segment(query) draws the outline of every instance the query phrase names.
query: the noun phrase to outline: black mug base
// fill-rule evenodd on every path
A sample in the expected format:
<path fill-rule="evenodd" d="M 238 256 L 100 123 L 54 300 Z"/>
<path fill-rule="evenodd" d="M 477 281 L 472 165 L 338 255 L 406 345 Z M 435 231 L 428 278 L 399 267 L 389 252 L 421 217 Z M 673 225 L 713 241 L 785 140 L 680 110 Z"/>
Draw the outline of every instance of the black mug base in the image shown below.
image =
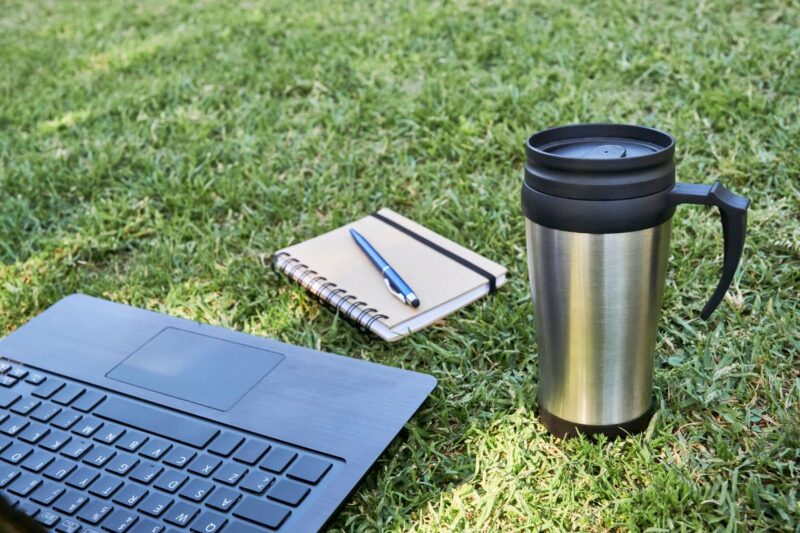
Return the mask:
<path fill-rule="evenodd" d="M 608 425 L 590 425 L 575 423 L 559 418 L 543 408 L 539 407 L 539 417 L 543 424 L 552 435 L 564 439 L 577 437 L 579 433 L 589 438 L 595 437 L 602 434 L 613 440 L 619 438 L 640 433 L 646 429 L 654 412 L 652 406 L 642 416 L 620 424 Z"/>

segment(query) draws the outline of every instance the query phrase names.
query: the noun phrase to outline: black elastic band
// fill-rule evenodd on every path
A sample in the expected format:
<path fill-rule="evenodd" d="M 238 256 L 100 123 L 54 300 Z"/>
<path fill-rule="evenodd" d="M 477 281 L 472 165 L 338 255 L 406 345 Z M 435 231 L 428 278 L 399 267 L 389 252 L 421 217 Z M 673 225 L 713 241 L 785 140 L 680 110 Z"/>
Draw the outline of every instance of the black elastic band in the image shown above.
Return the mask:
<path fill-rule="evenodd" d="M 495 276 L 464 258 L 450 251 L 422 236 L 390 219 L 376 212 L 372 216 L 402 232 L 432 249 L 453 260 L 465 267 L 475 272 L 488 280 L 489 284 L 489 293 L 494 293 L 496 290 L 496 284 L 497 280 Z"/>

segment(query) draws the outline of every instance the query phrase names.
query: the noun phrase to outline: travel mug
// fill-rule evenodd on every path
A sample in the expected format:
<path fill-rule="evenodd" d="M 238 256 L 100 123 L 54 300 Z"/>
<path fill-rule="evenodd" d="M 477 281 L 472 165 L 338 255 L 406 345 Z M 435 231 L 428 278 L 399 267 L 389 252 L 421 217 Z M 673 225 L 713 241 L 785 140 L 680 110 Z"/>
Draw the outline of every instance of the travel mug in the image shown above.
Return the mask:
<path fill-rule="evenodd" d="M 644 431 L 652 415 L 652 385 L 655 345 L 669 252 L 671 222 L 676 206 L 682 203 L 712 205 L 720 209 L 724 241 L 724 258 L 721 280 L 700 314 L 706 320 L 720 303 L 731 282 L 740 259 L 744 243 L 748 200 L 727 190 L 721 184 L 701 185 L 675 183 L 674 139 L 662 131 L 633 125 L 579 124 L 544 130 L 529 137 L 526 146 L 527 157 L 522 188 L 522 206 L 525 217 L 529 273 L 539 350 L 539 414 L 550 433 L 563 437 L 603 434 L 613 437 Z"/>

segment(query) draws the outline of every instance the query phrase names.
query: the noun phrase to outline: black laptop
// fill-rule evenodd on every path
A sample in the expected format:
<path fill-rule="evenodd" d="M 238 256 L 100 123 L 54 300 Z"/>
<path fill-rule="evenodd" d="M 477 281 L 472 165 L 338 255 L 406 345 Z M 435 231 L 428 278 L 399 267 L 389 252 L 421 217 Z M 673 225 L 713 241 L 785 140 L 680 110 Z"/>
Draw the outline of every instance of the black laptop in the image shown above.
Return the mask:
<path fill-rule="evenodd" d="M 94 532 L 153 533 L 173 531 L 246 533 L 256 531 L 315 531 L 321 529 L 437 384 L 431 376 L 303 348 L 85 296 L 75 295 L 63 299 L 0 342 L 0 492 L 11 505 L 43 526 L 59 532 Z"/>

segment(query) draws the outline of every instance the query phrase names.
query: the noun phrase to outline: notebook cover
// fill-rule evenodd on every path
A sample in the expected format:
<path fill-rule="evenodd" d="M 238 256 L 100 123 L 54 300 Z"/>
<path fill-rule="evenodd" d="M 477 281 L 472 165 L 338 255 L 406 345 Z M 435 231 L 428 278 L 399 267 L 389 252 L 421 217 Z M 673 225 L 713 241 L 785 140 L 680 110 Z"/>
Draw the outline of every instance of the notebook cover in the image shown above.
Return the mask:
<path fill-rule="evenodd" d="M 431 311 L 481 286 L 488 287 L 489 281 L 483 276 L 376 217 L 370 215 L 329 232 L 279 251 L 275 255 L 294 258 L 297 264 L 324 278 L 314 289 L 326 282 L 336 285 L 345 294 L 352 296 L 351 302 L 361 301 L 384 316 L 379 321 L 392 330 L 414 318 Z M 377 213 L 479 267 L 499 280 L 498 286 L 505 280 L 506 268 L 437 234 L 385 207 Z M 359 231 L 400 275 L 420 298 L 420 307 L 414 308 L 404 304 L 388 291 L 380 274 L 349 234 L 350 227 Z"/>

